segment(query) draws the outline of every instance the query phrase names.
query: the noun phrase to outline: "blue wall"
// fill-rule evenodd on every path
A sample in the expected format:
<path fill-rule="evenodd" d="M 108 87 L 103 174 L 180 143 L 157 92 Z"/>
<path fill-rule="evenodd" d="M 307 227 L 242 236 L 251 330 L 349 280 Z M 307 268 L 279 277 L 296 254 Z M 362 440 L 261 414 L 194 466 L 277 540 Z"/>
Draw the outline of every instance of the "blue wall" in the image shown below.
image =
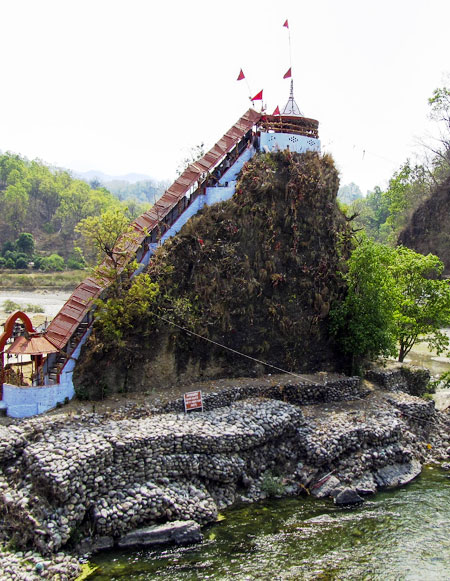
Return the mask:
<path fill-rule="evenodd" d="M 57 403 L 63 403 L 66 397 L 70 400 L 74 395 L 74 390 L 72 381 L 68 382 L 63 382 L 57 385 L 38 387 L 20 387 L 8 384 L 3 384 L 3 401 L 7 408 L 7 415 L 11 417 L 22 418 L 36 415 L 49 410 L 55 407 Z"/>

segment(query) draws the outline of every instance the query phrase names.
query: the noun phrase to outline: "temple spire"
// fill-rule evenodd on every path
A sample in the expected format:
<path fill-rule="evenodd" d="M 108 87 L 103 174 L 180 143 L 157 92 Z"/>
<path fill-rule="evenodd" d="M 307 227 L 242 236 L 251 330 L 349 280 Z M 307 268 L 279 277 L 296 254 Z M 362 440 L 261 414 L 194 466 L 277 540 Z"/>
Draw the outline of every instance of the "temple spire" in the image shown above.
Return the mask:
<path fill-rule="evenodd" d="M 294 98 L 293 89 L 293 79 L 291 79 L 290 95 L 288 101 L 282 111 L 281 115 L 295 116 L 304 117 L 298 106 Z"/>

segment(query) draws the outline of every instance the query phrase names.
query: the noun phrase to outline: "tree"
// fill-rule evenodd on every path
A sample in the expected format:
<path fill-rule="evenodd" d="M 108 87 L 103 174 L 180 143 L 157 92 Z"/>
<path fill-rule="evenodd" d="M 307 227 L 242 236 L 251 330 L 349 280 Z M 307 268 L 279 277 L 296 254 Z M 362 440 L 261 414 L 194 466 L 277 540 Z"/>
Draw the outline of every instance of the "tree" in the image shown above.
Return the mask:
<path fill-rule="evenodd" d="M 8 221 L 16 236 L 23 227 L 27 213 L 28 194 L 24 186 L 19 182 L 8 186 L 4 193 L 2 208 L 3 217 Z"/>
<path fill-rule="evenodd" d="M 188 150 L 186 155 L 179 163 L 177 169 L 177 174 L 181 175 L 187 167 L 187 166 L 203 157 L 205 153 L 204 148 L 204 144 L 202 141 L 199 145 L 193 146 Z"/>
<path fill-rule="evenodd" d="M 330 314 L 331 320 L 331 331 L 336 337 L 342 350 L 346 355 L 351 357 L 351 369 L 353 373 L 358 372 L 364 360 L 378 357 L 380 355 L 390 356 L 396 354 L 395 327 L 394 316 L 396 295 L 393 285 L 393 278 L 389 270 L 392 259 L 392 250 L 388 247 L 362 236 L 361 240 L 354 250 L 347 263 L 348 271 L 343 275 L 347 286 L 347 293 L 343 301 L 334 306 Z"/>
<path fill-rule="evenodd" d="M 19 237 L 16 241 L 16 246 L 18 251 L 30 257 L 33 255 L 34 250 L 34 246 L 35 246 L 33 237 L 31 233 L 21 233 Z"/>
<path fill-rule="evenodd" d="M 431 108 L 430 116 L 441 125 L 441 143 L 443 146 L 443 150 L 434 151 L 448 163 L 450 160 L 450 88 L 446 86 L 439 88 L 435 89 L 432 96 L 428 101 Z"/>
<path fill-rule="evenodd" d="M 398 355 L 399 362 L 403 360 L 417 341 L 422 340 L 427 341 L 429 347 L 441 354 L 449 345 L 449 339 L 441 329 L 450 323 L 450 282 L 441 278 L 443 263 L 434 255 L 424 256 L 404 247 L 391 248 L 363 236 L 348 261 L 348 271 L 343 275 L 347 285 L 347 294 L 341 302 L 334 306 L 331 312 L 331 331 L 336 337 L 343 352 L 352 358 L 352 372 L 358 371 L 364 360 L 380 356 Z"/>
<path fill-rule="evenodd" d="M 40 262 L 40 269 L 46 271 L 63 271 L 65 267 L 64 258 L 57 254 L 53 254 L 43 258 Z"/>
<path fill-rule="evenodd" d="M 339 201 L 345 204 L 349 204 L 363 197 L 362 193 L 358 185 L 353 182 L 339 187 L 338 196 Z"/>
<path fill-rule="evenodd" d="M 396 327 L 395 333 L 399 344 L 399 361 L 402 362 L 411 349 L 418 340 L 423 340 L 427 342 L 430 348 L 441 354 L 449 345 L 449 338 L 441 329 L 450 324 L 450 281 L 441 279 L 443 264 L 438 257 L 431 254 L 425 256 L 417 253 L 405 247 L 397 247 L 395 251 L 395 259 L 390 269 L 393 276 L 397 295 L 396 307 L 394 315 Z"/>
<path fill-rule="evenodd" d="M 90 216 L 80 221 L 74 230 L 81 235 L 83 240 L 83 249 L 92 262 L 101 263 L 105 258 L 109 258 L 113 266 L 116 268 L 119 262 L 122 262 L 125 251 L 124 246 L 118 243 L 125 238 L 135 232 L 124 212 L 120 209 L 108 209 L 99 216 Z"/>
<path fill-rule="evenodd" d="M 95 301 L 97 307 L 95 315 L 96 315 L 95 327 L 99 330 L 102 335 L 102 339 L 111 347 L 115 346 L 119 347 L 123 346 L 123 335 L 125 331 L 131 328 L 139 318 L 145 317 L 151 320 L 150 308 L 155 302 L 156 298 L 159 294 L 159 285 L 151 281 L 149 274 L 140 274 L 132 280 L 128 279 L 127 284 L 128 289 L 122 289 L 123 291 L 120 296 L 113 296 L 105 300 L 99 299 Z"/>

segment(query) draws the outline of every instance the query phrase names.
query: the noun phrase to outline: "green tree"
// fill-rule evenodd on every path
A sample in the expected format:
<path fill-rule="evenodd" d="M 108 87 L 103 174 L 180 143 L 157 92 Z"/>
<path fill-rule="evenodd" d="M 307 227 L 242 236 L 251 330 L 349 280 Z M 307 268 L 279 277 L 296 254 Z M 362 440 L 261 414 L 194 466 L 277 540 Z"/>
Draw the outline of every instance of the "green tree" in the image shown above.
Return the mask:
<path fill-rule="evenodd" d="M 353 372 L 357 371 L 365 359 L 373 359 L 379 356 L 398 355 L 399 362 L 403 360 L 417 341 L 424 340 L 440 354 L 449 346 L 449 339 L 440 329 L 450 324 L 450 282 L 441 278 L 443 263 L 434 255 L 424 256 L 404 247 L 391 248 L 362 236 L 348 262 L 348 271 L 343 275 L 347 284 L 347 293 L 344 299 L 333 307 L 331 314 L 331 331 L 336 337 L 344 353 L 351 357 Z"/>
<path fill-rule="evenodd" d="M 3 199 L 2 218 L 6 220 L 12 228 L 15 235 L 17 235 L 23 228 L 27 214 L 28 194 L 24 186 L 19 182 L 14 184 L 8 185 L 4 193 Z"/>
<path fill-rule="evenodd" d="M 19 237 L 16 241 L 17 250 L 30 257 L 33 255 L 35 243 L 34 245 L 34 239 L 31 233 L 21 233 Z"/>
<path fill-rule="evenodd" d="M 443 265 L 439 258 L 431 254 L 424 256 L 404 247 L 397 247 L 395 251 L 395 259 L 390 269 L 393 276 L 397 294 L 397 303 L 394 315 L 396 326 L 395 334 L 399 344 L 399 361 L 403 361 L 406 356 L 417 341 L 423 339 L 426 343 L 439 354 L 449 347 L 449 338 L 441 329 L 450 324 L 450 281 L 441 278 Z"/>
<path fill-rule="evenodd" d="M 393 284 L 393 277 L 389 270 L 392 260 L 392 250 L 383 244 L 377 243 L 363 236 L 348 261 L 348 271 L 343 275 L 348 287 L 345 299 L 334 306 L 330 314 L 331 322 L 331 331 L 337 338 L 343 352 L 351 358 L 351 364 L 352 372 L 358 372 L 364 360 L 376 358 L 380 355 L 390 356 L 396 354 L 395 327 L 394 315 L 396 300 L 396 294 Z"/>
<path fill-rule="evenodd" d="M 40 269 L 46 271 L 63 271 L 65 267 L 64 258 L 57 254 L 53 254 L 49 256 L 42 258 L 40 265 Z"/>
<path fill-rule="evenodd" d="M 107 210 L 99 216 L 90 216 L 80 221 L 74 230 L 78 233 L 82 235 L 83 247 L 85 255 L 91 259 L 91 263 L 101 263 L 105 258 L 109 259 L 113 267 L 117 268 L 119 264 L 123 262 L 123 258 L 126 254 L 124 245 L 131 235 L 136 233 L 122 209 L 117 208 Z"/>
<path fill-rule="evenodd" d="M 140 318 L 144 317 L 149 320 L 151 320 L 150 308 L 154 303 L 159 293 L 159 285 L 151 281 L 150 276 L 146 274 L 141 274 L 132 279 L 127 281 L 127 289 L 123 289 L 121 296 L 113 296 L 105 300 L 98 299 L 96 302 L 96 316 L 95 327 L 102 333 L 102 339 L 111 347 L 119 347 L 123 346 L 123 335 L 125 331 L 131 329 L 136 321 Z"/>

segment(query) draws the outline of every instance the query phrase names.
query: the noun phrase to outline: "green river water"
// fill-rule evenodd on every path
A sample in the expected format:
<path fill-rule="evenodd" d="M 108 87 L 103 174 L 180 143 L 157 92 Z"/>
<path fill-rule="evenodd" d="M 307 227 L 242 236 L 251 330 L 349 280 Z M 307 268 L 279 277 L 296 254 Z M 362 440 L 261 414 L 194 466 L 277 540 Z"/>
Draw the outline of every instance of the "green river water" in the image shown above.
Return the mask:
<path fill-rule="evenodd" d="M 368 498 L 362 506 L 352 509 L 335 508 L 332 502 L 304 497 L 275 500 L 237 507 L 225 512 L 225 519 L 204 529 L 204 543 L 190 547 L 162 549 L 158 551 L 110 552 L 98 556 L 91 562 L 99 567 L 90 577 L 88 581 L 135 580 L 197 581 L 202 580 L 352 580 L 450 580 L 450 474 L 439 467 L 427 467 L 416 481 L 405 487 Z"/>

